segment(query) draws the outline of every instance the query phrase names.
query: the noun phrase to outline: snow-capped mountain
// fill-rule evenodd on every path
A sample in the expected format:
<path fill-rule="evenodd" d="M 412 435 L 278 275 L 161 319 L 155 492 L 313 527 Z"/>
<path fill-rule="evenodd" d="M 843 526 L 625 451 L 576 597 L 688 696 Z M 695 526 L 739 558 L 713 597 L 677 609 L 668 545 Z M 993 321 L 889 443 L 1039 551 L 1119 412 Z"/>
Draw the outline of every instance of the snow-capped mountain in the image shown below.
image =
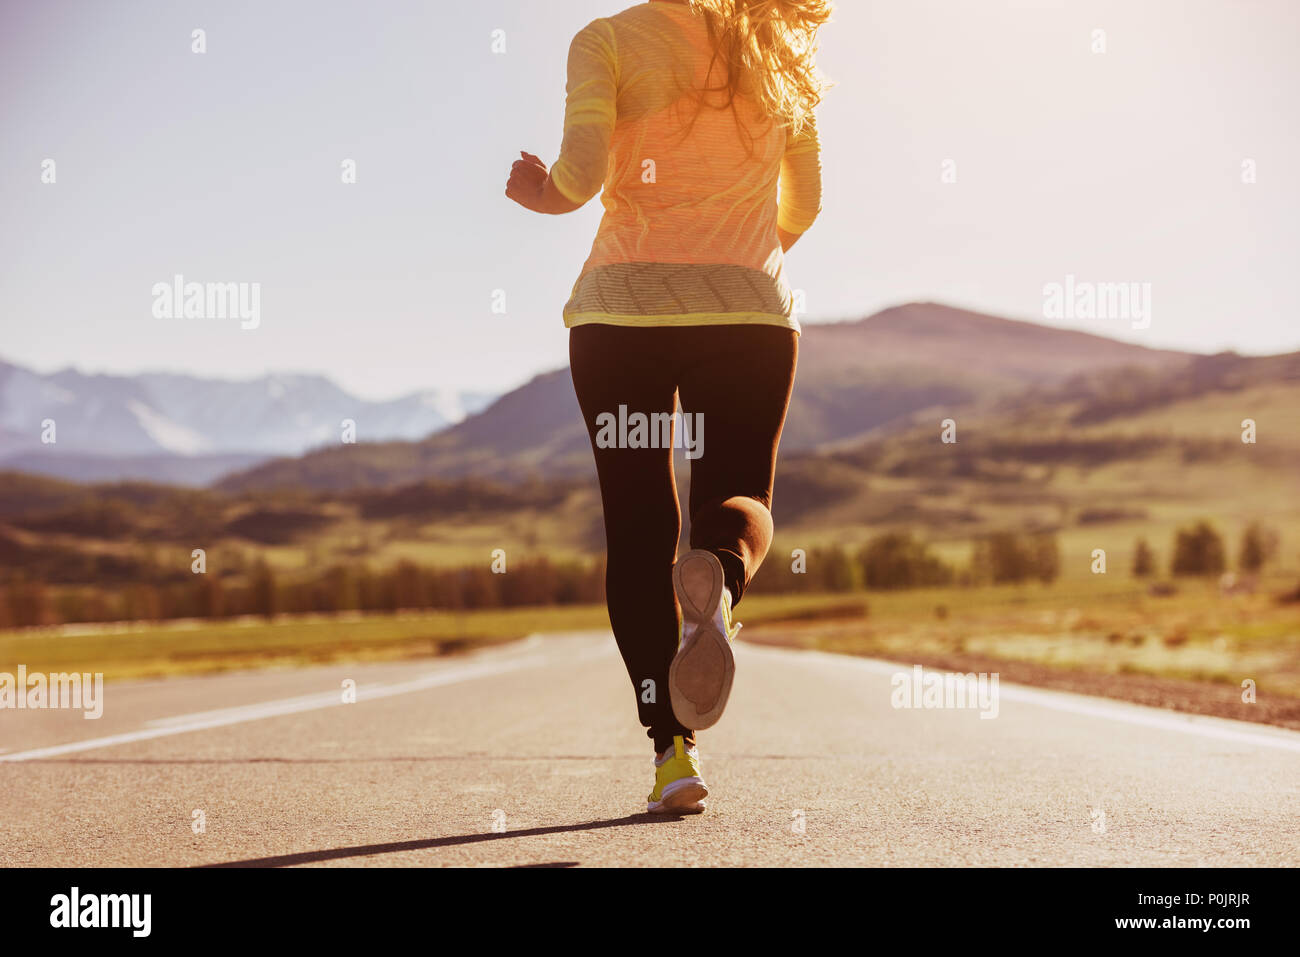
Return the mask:
<path fill-rule="evenodd" d="M 52 471 L 63 476 L 67 470 L 52 461 L 107 457 L 114 459 L 180 457 L 193 459 L 295 454 L 340 440 L 344 419 L 354 422 L 358 442 L 425 438 L 486 407 L 493 395 L 431 389 L 386 401 L 367 401 L 353 396 L 322 375 L 272 375 L 246 381 L 209 379 L 177 374 L 149 373 L 134 376 L 92 375 L 69 369 L 46 375 L 0 361 L 0 468 L 48 471 L 32 464 L 51 459 Z"/>

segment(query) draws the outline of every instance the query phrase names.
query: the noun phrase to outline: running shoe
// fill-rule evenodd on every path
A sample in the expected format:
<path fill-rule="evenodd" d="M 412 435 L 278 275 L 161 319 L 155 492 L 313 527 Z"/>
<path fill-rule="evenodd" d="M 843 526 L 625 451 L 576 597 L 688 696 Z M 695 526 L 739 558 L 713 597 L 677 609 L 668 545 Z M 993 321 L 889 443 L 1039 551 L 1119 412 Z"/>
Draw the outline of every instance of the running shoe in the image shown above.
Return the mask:
<path fill-rule="evenodd" d="M 669 670 L 669 692 L 674 714 L 683 727 L 696 730 L 712 727 L 720 718 L 727 702 L 734 678 L 735 667 L 732 643 L 741 626 L 732 622 L 731 595 L 725 586 L 722 566 L 715 554 L 702 550 L 690 550 L 674 565 L 673 582 L 684 617 L 679 628 L 679 646 Z"/>
<path fill-rule="evenodd" d="M 706 808 L 705 798 L 708 794 L 708 789 L 701 776 L 698 751 L 697 747 L 685 748 L 683 736 L 674 736 L 673 746 L 655 758 L 656 776 L 656 786 L 647 799 L 647 812 L 652 813 L 668 813 L 685 814 L 702 813 Z"/>

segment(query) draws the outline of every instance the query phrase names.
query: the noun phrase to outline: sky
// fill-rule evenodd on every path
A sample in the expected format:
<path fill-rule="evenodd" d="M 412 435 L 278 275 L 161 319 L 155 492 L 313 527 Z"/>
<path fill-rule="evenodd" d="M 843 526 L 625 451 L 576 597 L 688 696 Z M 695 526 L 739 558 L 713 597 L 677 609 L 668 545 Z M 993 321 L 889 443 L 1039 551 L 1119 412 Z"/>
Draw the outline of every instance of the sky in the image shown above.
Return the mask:
<path fill-rule="evenodd" d="M 383 399 L 426 388 L 500 392 L 568 361 L 561 311 L 599 223 L 599 201 L 565 217 L 539 217 L 504 199 L 504 181 L 521 148 L 553 160 L 561 139 L 567 42 L 585 23 L 626 7 L 617 0 L 371 0 L 345 3 L 328 0 L 0 0 L 0 358 L 47 372 L 73 365 L 85 372 L 171 371 L 238 379 L 274 372 L 321 372 L 364 398 Z M 1265 353 L 1300 350 L 1300 109 L 1300 5 L 1291 0 L 842 0 L 822 39 L 822 68 L 836 83 L 818 114 L 824 142 L 824 213 L 787 259 L 787 278 L 806 297 L 806 335 L 821 321 L 857 318 L 905 301 L 929 300 L 1176 349 Z M 154 285 L 186 281 L 260 283 L 260 321 L 254 329 L 236 319 L 156 316 Z M 1150 324 L 1113 318 L 1044 318 L 1045 285 L 1074 281 L 1149 283 Z M 206 53 L 192 52 L 194 29 L 205 31 Z M 355 161 L 356 183 L 342 183 L 344 161 Z"/>

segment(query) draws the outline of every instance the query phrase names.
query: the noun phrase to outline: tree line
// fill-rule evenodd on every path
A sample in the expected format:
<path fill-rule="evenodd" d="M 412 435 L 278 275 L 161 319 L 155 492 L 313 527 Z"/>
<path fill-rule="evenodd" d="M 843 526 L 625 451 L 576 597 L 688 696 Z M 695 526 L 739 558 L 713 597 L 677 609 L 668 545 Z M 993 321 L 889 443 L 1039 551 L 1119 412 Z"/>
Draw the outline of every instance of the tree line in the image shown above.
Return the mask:
<path fill-rule="evenodd" d="M 423 566 L 407 559 L 378 570 L 363 562 L 331 564 L 315 574 L 277 570 L 264 560 L 236 555 L 225 572 L 169 573 L 111 588 L 100 585 L 52 585 L 21 573 L 0 587 L 0 628 L 87 622 L 184 619 L 212 619 L 283 614 L 477 609 L 600 603 L 604 597 L 604 559 L 556 561 L 537 556 L 510 561 L 506 574 L 495 573 L 488 563 L 456 568 Z M 926 543 L 907 532 L 882 533 L 855 550 L 833 545 L 804 550 L 775 548 L 751 587 L 754 593 L 841 592 L 1054 581 L 1061 572 L 1061 552 L 1054 534 L 1000 531 L 975 539 L 968 565 L 959 568 L 941 559 Z M 1168 569 L 1173 576 L 1215 575 L 1227 569 L 1227 550 L 1221 535 L 1206 521 L 1175 532 Z M 1278 550 L 1278 535 L 1256 523 L 1244 530 L 1238 551 L 1237 570 L 1253 574 L 1274 558 Z M 1137 541 L 1131 574 L 1142 579 L 1157 574 L 1158 559 L 1144 538 Z"/>

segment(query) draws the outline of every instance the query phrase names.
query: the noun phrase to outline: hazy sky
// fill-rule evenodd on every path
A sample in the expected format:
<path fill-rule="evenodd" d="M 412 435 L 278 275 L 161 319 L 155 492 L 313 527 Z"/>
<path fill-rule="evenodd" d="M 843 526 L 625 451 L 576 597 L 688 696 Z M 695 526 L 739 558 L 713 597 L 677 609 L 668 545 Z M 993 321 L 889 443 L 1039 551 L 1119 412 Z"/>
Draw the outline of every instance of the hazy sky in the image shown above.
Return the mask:
<path fill-rule="evenodd" d="M 522 147 L 553 160 L 560 140 L 567 41 L 584 23 L 627 6 L 617 0 L 310 0 L 31 0 L 0 0 L 0 357 L 48 371 L 72 364 L 85 371 L 171 370 L 240 378 L 272 371 L 321 371 L 370 399 L 433 386 L 502 390 L 567 360 L 561 311 L 597 227 L 599 203 L 558 219 L 527 213 L 502 196 L 509 165 Z M 1292 0 L 843 0 L 823 39 L 823 67 L 838 83 L 823 107 L 825 213 L 787 262 L 790 284 L 805 291 L 810 320 L 857 317 L 906 300 L 929 299 L 1042 322 L 1045 284 L 1064 280 L 1151 283 L 1152 324 L 1142 331 L 1119 319 L 1059 323 L 1141 342 L 1204 351 L 1276 352 L 1300 349 L 1300 120 L 1300 4 Z M 155 318 L 151 288 L 178 273 L 190 280 L 261 283 L 261 326 L 244 331 L 237 320 Z M 343 160 L 357 161 L 358 183 L 340 183 Z M 207 53 L 190 52 L 193 29 L 206 30 Z M 43 160 L 55 160 L 56 184 L 41 183 Z M 1242 183 L 1242 161 L 1254 160 L 1257 183 Z M 506 316 L 491 312 L 496 289 L 505 290 Z M 505 30 L 506 53 L 493 53 L 493 30 Z M 1091 52 L 1096 29 L 1105 30 L 1106 53 Z M 945 160 L 955 163 L 956 183 L 941 181 Z"/>

